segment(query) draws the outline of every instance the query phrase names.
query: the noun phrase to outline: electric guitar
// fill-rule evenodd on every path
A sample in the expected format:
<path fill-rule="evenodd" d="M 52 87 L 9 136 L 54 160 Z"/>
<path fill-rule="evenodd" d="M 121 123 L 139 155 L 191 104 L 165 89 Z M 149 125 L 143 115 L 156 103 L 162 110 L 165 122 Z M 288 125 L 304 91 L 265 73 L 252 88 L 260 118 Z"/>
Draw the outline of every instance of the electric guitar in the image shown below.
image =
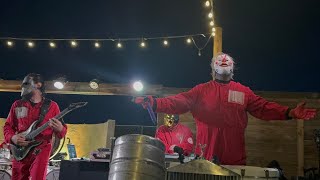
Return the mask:
<path fill-rule="evenodd" d="M 21 135 L 25 137 L 26 141 L 30 141 L 30 143 L 26 146 L 21 146 L 13 144 L 10 144 L 10 149 L 13 156 L 17 161 L 24 159 L 33 148 L 38 146 L 43 142 L 35 140 L 35 137 L 49 127 L 49 121 L 37 128 L 37 122 L 39 121 L 34 121 L 26 131 L 19 133 L 19 135 Z M 70 112 L 78 108 L 85 106 L 88 102 L 77 102 L 79 103 L 74 103 L 70 104 L 67 108 L 54 117 L 55 118 L 61 121 L 62 116 L 63 117 Z"/>

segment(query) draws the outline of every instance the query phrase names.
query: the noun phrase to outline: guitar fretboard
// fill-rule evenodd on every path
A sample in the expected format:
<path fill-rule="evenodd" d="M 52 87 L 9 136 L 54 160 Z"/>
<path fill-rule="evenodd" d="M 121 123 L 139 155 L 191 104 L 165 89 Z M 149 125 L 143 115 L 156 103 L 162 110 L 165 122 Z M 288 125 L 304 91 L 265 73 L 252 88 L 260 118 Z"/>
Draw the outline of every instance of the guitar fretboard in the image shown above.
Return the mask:
<path fill-rule="evenodd" d="M 49 121 L 47 122 L 30 133 L 26 136 L 26 139 L 33 139 L 42 132 L 49 126 Z M 65 109 L 57 115 L 53 118 L 55 118 L 59 120 L 61 120 L 61 118 L 62 118 L 67 114 L 73 110 L 71 109 L 67 108 Z"/>

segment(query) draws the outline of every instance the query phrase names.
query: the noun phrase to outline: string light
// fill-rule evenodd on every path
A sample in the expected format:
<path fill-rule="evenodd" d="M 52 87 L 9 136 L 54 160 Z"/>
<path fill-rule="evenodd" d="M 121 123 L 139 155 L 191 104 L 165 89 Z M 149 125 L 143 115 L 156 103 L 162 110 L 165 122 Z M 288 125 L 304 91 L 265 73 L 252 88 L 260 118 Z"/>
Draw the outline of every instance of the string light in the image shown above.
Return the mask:
<path fill-rule="evenodd" d="M 12 47 L 13 46 L 13 42 L 11 41 L 7 41 L 6 43 L 8 47 Z"/>
<path fill-rule="evenodd" d="M 100 48 L 100 43 L 99 42 L 95 42 L 94 44 L 95 48 Z"/>
<path fill-rule="evenodd" d="M 27 44 L 29 48 L 33 48 L 34 47 L 34 43 L 32 41 L 28 41 Z"/>
<path fill-rule="evenodd" d="M 140 44 L 140 45 L 143 49 L 146 45 L 146 44 L 143 40 Z"/>
<path fill-rule="evenodd" d="M 71 38 L 73 39 L 65 38 L 54 38 L 56 39 L 48 38 L 30 38 L 8 37 L 0 37 L 0 40 L 5 40 L 7 47 L 12 47 L 16 41 L 23 41 L 27 42 L 27 46 L 32 49 L 38 41 L 45 41 L 49 42 L 49 48 L 56 48 L 59 41 L 68 42 L 72 48 L 78 47 L 78 41 L 89 41 L 93 44 L 95 48 L 101 48 L 101 42 L 106 41 L 110 41 L 114 42 L 117 39 L 116 48 L 123 48 L 122 41 L 140 41 L 139 45 L 143 48 L 147 47 L 145 40 L 161 40 L 164 46 L 169 46 L 169 39 L 185 39 L 187 44 L 191 44 L 193 43 L 195 47 L 199 50 L 199 57 L 201 54 L 201 50 L 206 47 L 211 37 L 215 36 L 215 31 L 216 31 L 215 27 L 214 14 L 214 5 L 212 0 L 204 0 L 204 5 L 211 9 L 208 15 L 209 23 L 211 30 L 212 31 L 206 34 L 199 34 L 177 35 L 173 36 L 151 37 L 143 38 L 139 37 L 127 38 L 94 38 L 95 39 L 87 38 Z M 206 38 L 208 36 L 207 41 L 204 46 L 198 46 L 194 38 L 199 36 Z"/>
<path fill-rule="evenodd" d="M 191 44 L 192 41 L 191 38 L 187 38 L 186 42 L 189 44 Z"/>
<path fill-rule="evenodd" d="M 117 48 L 122 48 L 122 46 L 121 42 L 118 42 L 117 44 Z"/>
<path fill-rule="evenodd" d="M 168 44 L 169 44 L 167 40 L 164 40 L 163 42 L 164 46 L 168 46 Z"/>
<path fill-rule="evenodd" d="M 72 47 L 76 47 L 77 46 L 77 42 L 75 41 L 71 41 L 71 45 Z"/>
<path fill-rule="evenodd" d="M 69 46 L 70 47 L 75 48 L 79 45 L 80 41 L 87 41 L 91 42 L 94 47 L 97 48 L 101 48 L 102 42 L 106 41 L 110 41 L 115 42 L 116 40 L 116 48 L 123 48 L 123 41 L 138 41 L 140 47 L 145 49 L 148 45 L 146 41 L 147 40 L 160 40 L 164 47 L 169 47 L 169 40 L 174 39 L 184 39 L 188 44 L 192 44 L 192 43 L 196 46 L 195 42 L 192 38 L 199 37 L 205 37 L 203 38 L 209 37 L 208 41 L 212 36 L 210 31 L 210 33 L 204 34 L 192 34 L 186 35 L 164 36 L 153 37 L 139 38 L 93 38 L 95 39 L 74 38 L 70 39 L 66 38 L 30 38 L 8 37 L 0 37 L 0 40 L 4 40 L 4 41 L 8 47 L 14 46 L 15 41 L 25 41 L 27 46 L 27 47 L 32 48 L 36 46 L 37 41 L 46 41 L 49 48 L 55 48 L 59 47 L 58 43 L 61 42 L 59 43 L 67 42 Z"/>
<path fill-rule="evenodd" d="M 205 2 L 205 6 L 208 7 L 210 6 L 210 2 L 208 0 Z"/>
<path fill-rule="evenodd" d="M 56 46 L 57 45 L 53 42 L 49 42 L 49 46 L 52 48 L 55 48 Z"/>

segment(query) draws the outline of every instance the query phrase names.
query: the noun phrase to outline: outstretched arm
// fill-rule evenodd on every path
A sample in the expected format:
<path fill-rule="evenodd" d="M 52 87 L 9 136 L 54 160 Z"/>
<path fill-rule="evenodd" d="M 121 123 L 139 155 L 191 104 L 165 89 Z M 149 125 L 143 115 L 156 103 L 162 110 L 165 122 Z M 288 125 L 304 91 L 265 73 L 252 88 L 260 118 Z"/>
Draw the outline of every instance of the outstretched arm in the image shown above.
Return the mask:
<path fill-rule="evenodd" d="M 316 109 L 309 109 L 305 108 L 305 103 L 300 103 L 296 108 L 292 109 L 286 106 L 283 106 L 279 104 L 274 102 L 270 102 L 259 96 L 254 94 L 250 89 L 249 94 L 249 99 L 247 109 L 250 114 L 257 118 L 264 120 L 280 120 L 295 119 L 299 119 L 308 120 L 314 117 L 316 113 Z"/>
<path fill-rule="evenodd" d="M 192 110 L 197 101 L 199 94 L 199 87 L 197 86 L 186 92 L 180 93 L 176 95 L 162 98 L 155 98 L 151 96 L 148 96 L 147 98 L 150 104 L 156 112 L 159 112 L 171 114 L 182 114 Z M 142 104 L 145 109 L 146 107 L 146 97 L 139 97 L 135 98 L 135 103 L 140 104 Z"/>

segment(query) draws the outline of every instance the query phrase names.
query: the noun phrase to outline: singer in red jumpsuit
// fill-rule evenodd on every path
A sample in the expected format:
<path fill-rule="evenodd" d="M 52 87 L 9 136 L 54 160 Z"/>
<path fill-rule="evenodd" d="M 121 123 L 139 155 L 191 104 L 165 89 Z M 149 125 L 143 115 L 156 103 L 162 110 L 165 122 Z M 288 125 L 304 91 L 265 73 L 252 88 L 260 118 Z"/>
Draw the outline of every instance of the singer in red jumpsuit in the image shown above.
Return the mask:
<path fill-rule="evenodd" d="M 25 131 L 34 122 L 39 119 L 40 109 L 44 102 L 43 92 L 44 94 L 44 82 L 39 74 L 29 74 L 24 80 L 22 86 L 22 91 L 21 93 L 22 99 L 14 102 L 11 108 L 4 127 L 4 135 L 6 143 L 16 144 L 20 146 L 26 146 L 29 142 L 23 137 L 15 134 Z M 12 180 L 45 180 L 47 172 L 47 168 L 52 146 L 51 141 L 54 132 L 58 138 L 63 138 L 67 131 L 67 126 L 62 124 L 60 121 L 54 118 L 60 111 L 57 103 L 53 101 L 49 101 L 50 103 L 49 107 L 44 119 L 38 126 L 40 126 L 50 120 L 49 127 L 35 138 L 37 140 L 42 141 L 42 144 L 34 148 L 25 158 L 20 161 L 13 160 L 12 166 Z"/>
<path fill-rule="evenodd" d="M 216 156 L 221 164 L 230 165 L 246 165 L 245 138 L 245 131 L 248 121 L 248 117 L 247 112 L 257 118 L 264 120 L 277 120 L 300 119 L 308 120 L 314 117 L 316 113 L 316 109 L 308 109 L 304 107 L 304 103 L 298 104 L 297 108 L 291 109 L 289 107 L 280 105 L 274 102 L 270 102 L 258 96 L 249 88 L 239 83 L 232 80 L 234 62 L 232 57 L 223 53 L 221 53 L 212 59 L 212 73 L 214 80 L 198 85 L 188 91 L 172 96 L 161 98 L 155 98 L 148 96 L 149 101 L 153 108 L 157 112 L 162 112 L 172 114 L 181 114 L 190 111 L 195 119 L 197 129 L 196 142 L 196 147 L 195 154 L 202 155 L 200 144 L 203 148 L 203 155 L 207 160 L 211 160 Z M 141 104 L 145 107 L 145 97 L 137 97 L 134 103 Z"/>
<path fill-rule="evenodd" d="M 164 125 L 161 126 L 157 129 L 155 137 L 162 141 L 165 146 L 165 153 L 169 154 L 178 153 L 179 151 L 179 147 L 182 152 L 184 152 L 182 154 L 186 156 L 190 155 L 193 149 L 193 135 L 191 131 L 188 127 L 184 125 L 179 122 L 179 116 L 177 115 L 173 115 L 165 114 L 164 119 Z"/>

